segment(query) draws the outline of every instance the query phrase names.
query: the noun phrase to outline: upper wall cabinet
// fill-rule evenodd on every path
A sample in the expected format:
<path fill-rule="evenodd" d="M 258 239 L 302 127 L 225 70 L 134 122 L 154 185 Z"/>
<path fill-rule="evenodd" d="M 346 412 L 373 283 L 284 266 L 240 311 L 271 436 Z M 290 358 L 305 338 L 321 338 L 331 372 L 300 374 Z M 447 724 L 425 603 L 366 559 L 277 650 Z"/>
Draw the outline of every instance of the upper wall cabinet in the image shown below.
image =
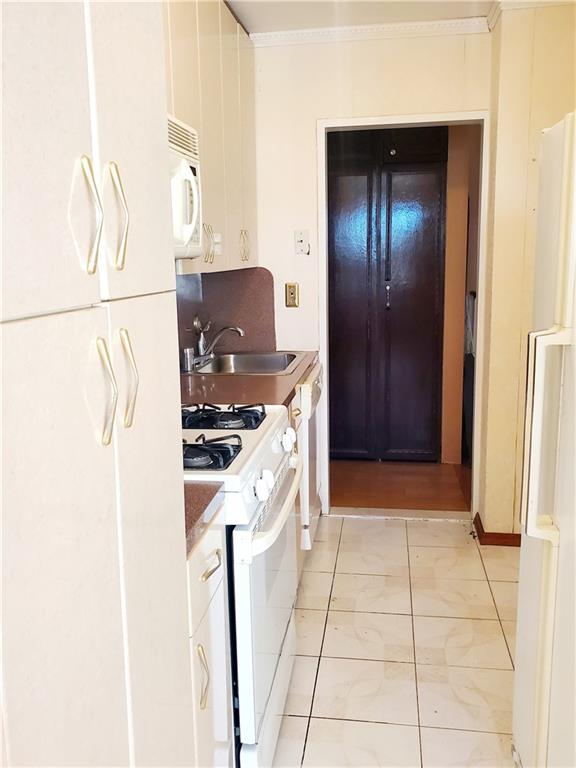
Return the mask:
<path fill-rule="evenodd" d="M 100 259 L 103 299 L 114 299 L 175 289 L 169 189 L 162 9 L 159 3 L 108 3 L 92 2 L 89 8 L 93 56 L 93 79 L 95 95 L 95 121 L 94 152 L 99 170 L 104 214 L 104 226 Z"/>
<path fill-rule="evenodd" d="M 2 3 L 3 38 L 3 161 L 2 320 L 14 319 L 85 306 L 98 302 L 100 297 L 96 263 L 99 210 L 91 159 L 90 103 L 83 3 Z"/>
<path fill-rule="evenodd" d="M 178 261 L 178 268 L 181 273 L 219 271 L 256 265 L 255 234 L 256 201 L 255 190 L 254 69 L 253 44 L 225 4 L 217 0 L 192 0 L 188 2 L 171 2 L 165 15 L 166 44 L 169 51 L 171 102 L 174 115 L 199 130 L 203 198 L 204 240 L 204 254 L 200 259 Z"/>
<path fill-rule="evenodd" d="M 248 35 L 242 27 L 238 24 L 239 72 L 241 125 L 242 168 L 241 172 L 242 182 L 242 219 L 243 241 L 243 266 L 253 266 L 257 265 L 256 216 L 256 143 L 255 112 L 255 83 L 254 46 Z"/>
<path fill-rule="evenodd" d="M 220 25 L 220 2 L 216 0 L 202 0 L 197 6 L 198 16 L 200 79 L 202 121 L 199 139 L 200 144 L 201 175 L 205 254 L 196 261 L 197 271 L 218 271 L 226 267 L 226 181 L 225 177 L 221 56 L 222 44 Z"/>
<path fill-rule="evenodd" d="M 237 23 L 227 7 L 222 5 L 221 10 L 222 59 L 223 85 L 222 95 L 223 99 L 223 127 L 226 182 L 226 228 L 225 251 L 228 268 L 233 269 L 243 266 L 243 245 L 241 233 L 242 225 L 242 138 L 240 116 L 239 57 Z"/>
<path fill-rule="evenodd" d="M 4 38 L 3 103 L 3 134 L 4 224 L 2 275 L 3 287 L 2 321 L 46 314 L 92 305 L 100 301 L 174 289 L 175 281 L 171 242 L 162 13 L 158 3 L 69 3 L 6 3 L 2 5 Z"/>
<path fill-rule="evenodd" d="M 202 128 L 198 35 L 197 2 L 173 2 L 164 6 L 168 15 L 167 46 L 170 58 L 170 75 L 169 79 L 172 93 L 172 100 L 170 110 L 175 116 L 199 132 Z"/>

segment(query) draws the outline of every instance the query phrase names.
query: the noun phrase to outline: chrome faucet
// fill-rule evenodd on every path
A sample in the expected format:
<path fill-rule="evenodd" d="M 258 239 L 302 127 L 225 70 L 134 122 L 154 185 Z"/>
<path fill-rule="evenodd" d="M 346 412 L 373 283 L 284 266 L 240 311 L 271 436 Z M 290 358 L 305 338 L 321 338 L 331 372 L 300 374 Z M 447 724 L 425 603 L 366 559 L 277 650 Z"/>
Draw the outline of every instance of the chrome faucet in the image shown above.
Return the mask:
<path fill-rule="evenodd" d="M 224 333 L 231 331 L 237 333 L 240 337 L 244 337 L 245 333 L 242 328 L 234 326 L 228 326 L 221 329 L 217 332 L 212 341 L 208 342 L 205 335 L 211 329 L 211 321 L 203 325 L 198 316 L 195 316 L 193 322 L 193 328 L 188 330 L 194 330 L 198 336 L 198 355 L 193 358 L 193 368 L 196 368 L 208 362 L 214 358 L 214 350 Z"/>

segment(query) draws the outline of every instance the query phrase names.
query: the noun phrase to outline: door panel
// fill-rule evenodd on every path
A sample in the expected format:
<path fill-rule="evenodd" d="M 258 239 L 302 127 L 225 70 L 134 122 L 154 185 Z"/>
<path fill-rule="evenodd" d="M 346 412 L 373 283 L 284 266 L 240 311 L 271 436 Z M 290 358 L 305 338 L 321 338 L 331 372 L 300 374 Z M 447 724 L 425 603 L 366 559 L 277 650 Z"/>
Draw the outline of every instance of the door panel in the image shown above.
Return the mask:
<path fill-rule="evenodd" d="M 87 262 L 96 230 L 96 212 L 80 163 L 80 156 L 91 153 L 90 113 L 83 4 L 79 2 L 63 3 L 2 3 L 4 61 L 2 83 L 3 89 L 2 178 L 3 182 L 2 299 L 1 320 L 14 319 L 85 306 L 98 302 L 100 295 L 97 274 L 87 274 Z"/>
<path fill-rule="evenodd" d="M 116 439 L 124 585 L 126 600 L 127 642 L 136 763 L 149 765 L 189 765 L 193 763 L 192 710 L 188 640 L 187 585 L 181 440 L 179 376 L 175 293 L 170 292 L 109 303 L 108 308 L 110 320 L 110 344 L 119 393 Z M 130 357 L 131 349 L 138 375 L 138 388 Z M 133 423 L 128 426 L 129 417 L 134 396 Z"/>
<path fill-rule="evenodd" d="M 433 166 L 429 169 L 384 172 L 382 184 L 388 189 L 388 204 L 382 217 L 387 219 L 384 229 L 379 305 L 380 326 L 384 331 L 384 343 L 380 348 L 382 395 L 378 409 L 382 416 L 377 452 L 381 458 L 432 460 L 439 459 L 442 343 L 442 283 L 441 233 L 443 189 L 444 180 L 442 170 Z"/>
<path fill-rule="evenodd" d="M 368 423 L 371 399 L 370 394 L 372 366 L 371 345 L 371 276 L 369 266 L 371 257 L 372 175 L 366 172 L 355 175 L 341 174 L 330 177 L 328 194 L 329 216 L 330 291 L 329 299 L 330 391 L 330 415 L 331 451 L 333 456 L 344 455 L 362 458 L 370 456 L 372 450 Z"/>
<path fill-rule="evenodd" d="M 328 136 L 330 403 L 331 451 L 332 457 L 438 461 L 440 452 L 442 349 L 445 162 L 436 162 L 446 148 L 446 129 L 422 129 L 403 137 L 401 131 L 352 131 Z M 428 146 L 428 162 L 401 164 L 396 156 L 425 158 Z M 433 132 L 426 145 L 427 130 Z M 390 152 L 395 162 L 387 162 Z"/>
<path fill-rule="evenodd" d="M 4 379 L 2 500 L 3 562 L 3 703 L 10 765 L 59 766 L 116 766 L 129 764 L 127 709 L 125 682 L 113 445 L 101 445 L 102 428 L 110 406 L 110 385 L 98 355 L 96 339 L 107 337 L 107 315 L 100 307 L 16 322 L 2 327 L 3 358 L 10 375 Z"/>
<path fill-rule="evenodd" d="M 96 115 L 95 156 L 98 152 L 104 212 L 104 234 L 100 258 L 103 299 L 115 299 L 175 289 L 175 270 L 172 243 L 166 111 L 164 37 L 160 3 L 132 2 L 92 2 L 89 7 L 93 53 L 93 73 Z M 117 267 L 127 223 L 119 190 L 114 185 L 110 162 L 117 163 L 129 213 L 125 265 L 122 270 Z"/>

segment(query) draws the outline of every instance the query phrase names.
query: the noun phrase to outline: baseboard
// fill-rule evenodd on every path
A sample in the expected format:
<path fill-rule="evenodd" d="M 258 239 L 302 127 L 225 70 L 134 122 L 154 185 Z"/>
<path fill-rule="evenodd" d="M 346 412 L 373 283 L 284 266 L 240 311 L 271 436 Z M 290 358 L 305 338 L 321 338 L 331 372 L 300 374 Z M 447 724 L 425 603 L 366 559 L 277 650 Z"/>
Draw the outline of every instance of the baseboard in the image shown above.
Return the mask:
<path fill-rule="evenodd" d="M 479 513 L 477 513 L 474 518 L 473 522 L 480 545 L 510 546 L 513 547 L 520 547 L 521 543 L 521 535 L 516 533 L 485 532 Z"/>

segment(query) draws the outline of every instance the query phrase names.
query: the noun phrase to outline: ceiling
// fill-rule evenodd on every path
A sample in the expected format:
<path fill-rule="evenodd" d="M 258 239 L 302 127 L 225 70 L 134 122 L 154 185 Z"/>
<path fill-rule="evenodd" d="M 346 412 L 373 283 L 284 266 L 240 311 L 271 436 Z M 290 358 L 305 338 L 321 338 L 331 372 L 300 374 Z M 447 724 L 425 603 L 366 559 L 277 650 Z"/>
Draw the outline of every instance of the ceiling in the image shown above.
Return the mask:
<path fill-rule="evenodd" d="M 408 0 L 228 0 L 229 5 L 248 32 L 255 33 L 321 28 L 355 26 L 479 17 L 487 16 L 492 5 L 492 0 L 448 0 L 443 2 Z"/>

